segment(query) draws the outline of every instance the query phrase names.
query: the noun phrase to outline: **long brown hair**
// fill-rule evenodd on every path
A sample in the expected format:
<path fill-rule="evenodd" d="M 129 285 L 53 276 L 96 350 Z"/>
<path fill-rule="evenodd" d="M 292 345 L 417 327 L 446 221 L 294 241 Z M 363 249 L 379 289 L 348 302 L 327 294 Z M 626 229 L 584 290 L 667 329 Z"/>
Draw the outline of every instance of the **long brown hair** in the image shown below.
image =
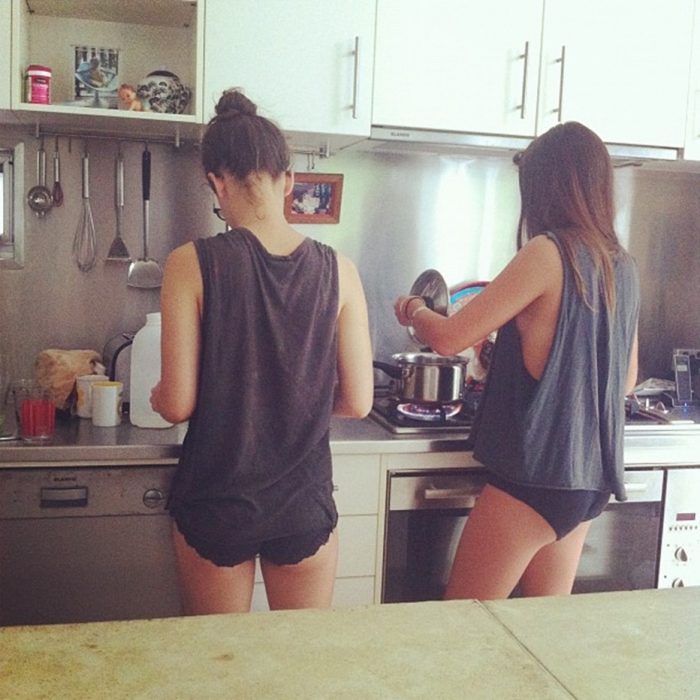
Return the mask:
<path fill-rule="evenodd" d="M 578 122 L 567 122 L 554 127 L 536 139 L 513 160 L 518 164 L 521 199 L 521 211 L 518 229 L 518 249 L 522 248 L 524 238 L 528 240 L 546 231 L 556 231 L 564 253 L 572 267 L 578 293 L 587 305 L 591 305 L 576 259 L 576 246 L 582 243 L 588 248 L 595 262 L 602 270 L 601 289 L 608 307 L 613 309 L 615 302 L 614 260 L 623 251 L 614 229 L 613 172 L 611 160 L 602 140 L 591 130 Z"/>

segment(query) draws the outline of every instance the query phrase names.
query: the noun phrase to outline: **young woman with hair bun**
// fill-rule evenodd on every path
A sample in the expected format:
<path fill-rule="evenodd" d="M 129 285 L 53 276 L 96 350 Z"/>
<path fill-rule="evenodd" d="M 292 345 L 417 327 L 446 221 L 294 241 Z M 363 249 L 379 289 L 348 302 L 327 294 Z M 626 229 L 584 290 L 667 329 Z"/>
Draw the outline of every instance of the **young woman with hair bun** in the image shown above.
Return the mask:
<path fill-rule="evenodd" d="M 637 322 L 639 307 L 639 284 L 636 264 L 619 242 L 614 229 L 613 174 L 610 158 L 599 136 L 578 122 L 559 124 L 535 140 L 514 159 L 519 169 L 521 212 L 518 234 L 518 252 L 508 266 L 472 301 L 447 319 L 429 310 L 421 298 L 401 296 L 394 306 L 399 323 L 413 326 L 421 338 L 437 352 L 452 356 L 499 329 L 485 392 L 473 428 L 474 456 L 485 465 L 488 482 L 464 527 L 445 597 L 487 599 L 508 597 L 518 584 L 522 595 L 570 594 L 588 527 L 612 496 L 625 501 L 623 453 L 624 397 L 634 386 L 637 372 Z"/>
<path fill-rule="evenodd" d="M 161 298 L 162 322 L 162 373 L 151 399 L 154 409 L 172 423 L 190 420 L 169 500 L 185 613 L 192 614 L 239 612 L 250 610 L 256 560 L 258 556 L 271 609 L 331 606 L 338 548 L 329 435 L 330 415 L 362 418 L 369 413 L 373 390 L 372 355 L 365 298 L 358 272 L 351 261 L 328 246 L 300 234 L 284 220 L 284 201 L 293 184 L 289 149 L 279 126 L 257 114 L 256 106 L 237 89 L 223 93 L 200 147 L 204 173 L 219 203 L 216 213 L 228 223 L 228 231 L 183 244 L 171 253 L 166 263 Z"/>

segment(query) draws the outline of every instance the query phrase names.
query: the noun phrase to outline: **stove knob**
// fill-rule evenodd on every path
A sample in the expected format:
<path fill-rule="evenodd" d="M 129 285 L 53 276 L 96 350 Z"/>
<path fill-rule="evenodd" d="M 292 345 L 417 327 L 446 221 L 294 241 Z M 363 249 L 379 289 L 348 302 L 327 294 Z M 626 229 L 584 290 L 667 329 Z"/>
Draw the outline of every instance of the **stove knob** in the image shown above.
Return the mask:
<path fill-rule="evenodd" d="M 153 509 L 161 507 L 165 500 L 165 495 L 160 489 L 152 488 L 146 491 L 143 496 L 143 502 L 146 507 Z"/>
<path fill-rule="evenodd" d="M 682 579 L 678 578 L 677 578 L 672 581 L 671 586 L 674 588 L 684 587 L 685 585 Z"/>
<path fill-rule="evenodd" d="M 686 550 L 682 547 L 678 547 L 674 553 L 674 557 L 677 561 L 684 562 L 688 562 L 688 556 Z"/>

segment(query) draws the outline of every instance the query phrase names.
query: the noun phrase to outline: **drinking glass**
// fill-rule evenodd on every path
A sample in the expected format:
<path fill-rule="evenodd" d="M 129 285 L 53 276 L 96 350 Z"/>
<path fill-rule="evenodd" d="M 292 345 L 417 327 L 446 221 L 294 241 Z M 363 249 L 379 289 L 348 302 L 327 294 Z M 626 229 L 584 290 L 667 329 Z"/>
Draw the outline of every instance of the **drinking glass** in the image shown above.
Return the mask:
<path fill-rule="evenodd" d="M 19 437 L 25 442 L 34 443 L 41 443 L 51 438 L 55 430 L 55 404 L 50 390 L 29 379 L 15 381 L 12 386 Z"/>

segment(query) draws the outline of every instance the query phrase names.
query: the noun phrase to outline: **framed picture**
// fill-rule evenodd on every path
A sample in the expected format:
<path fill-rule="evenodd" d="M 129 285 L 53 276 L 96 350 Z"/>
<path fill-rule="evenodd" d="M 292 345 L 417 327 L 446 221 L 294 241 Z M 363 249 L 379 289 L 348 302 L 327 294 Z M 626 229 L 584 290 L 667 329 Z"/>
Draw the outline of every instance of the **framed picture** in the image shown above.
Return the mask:
<path fill-rule="evenodd" d="M 289 223 L 338 223 L 340 216 L 343 178 L 343 174 L 309 173 L 295 173 L 293 190 L 285 201 L 285 217 Z"/>
<path fill-rule="evenodd" d="M 73 47 L 74 100 L 79 101 L 92 98 L 95 106 L 107 107 L 110 99 L 115 103 L 119 84 L 119 68 L 120 50 L 115 48 L 106 48 L 81 45 Z"/>

